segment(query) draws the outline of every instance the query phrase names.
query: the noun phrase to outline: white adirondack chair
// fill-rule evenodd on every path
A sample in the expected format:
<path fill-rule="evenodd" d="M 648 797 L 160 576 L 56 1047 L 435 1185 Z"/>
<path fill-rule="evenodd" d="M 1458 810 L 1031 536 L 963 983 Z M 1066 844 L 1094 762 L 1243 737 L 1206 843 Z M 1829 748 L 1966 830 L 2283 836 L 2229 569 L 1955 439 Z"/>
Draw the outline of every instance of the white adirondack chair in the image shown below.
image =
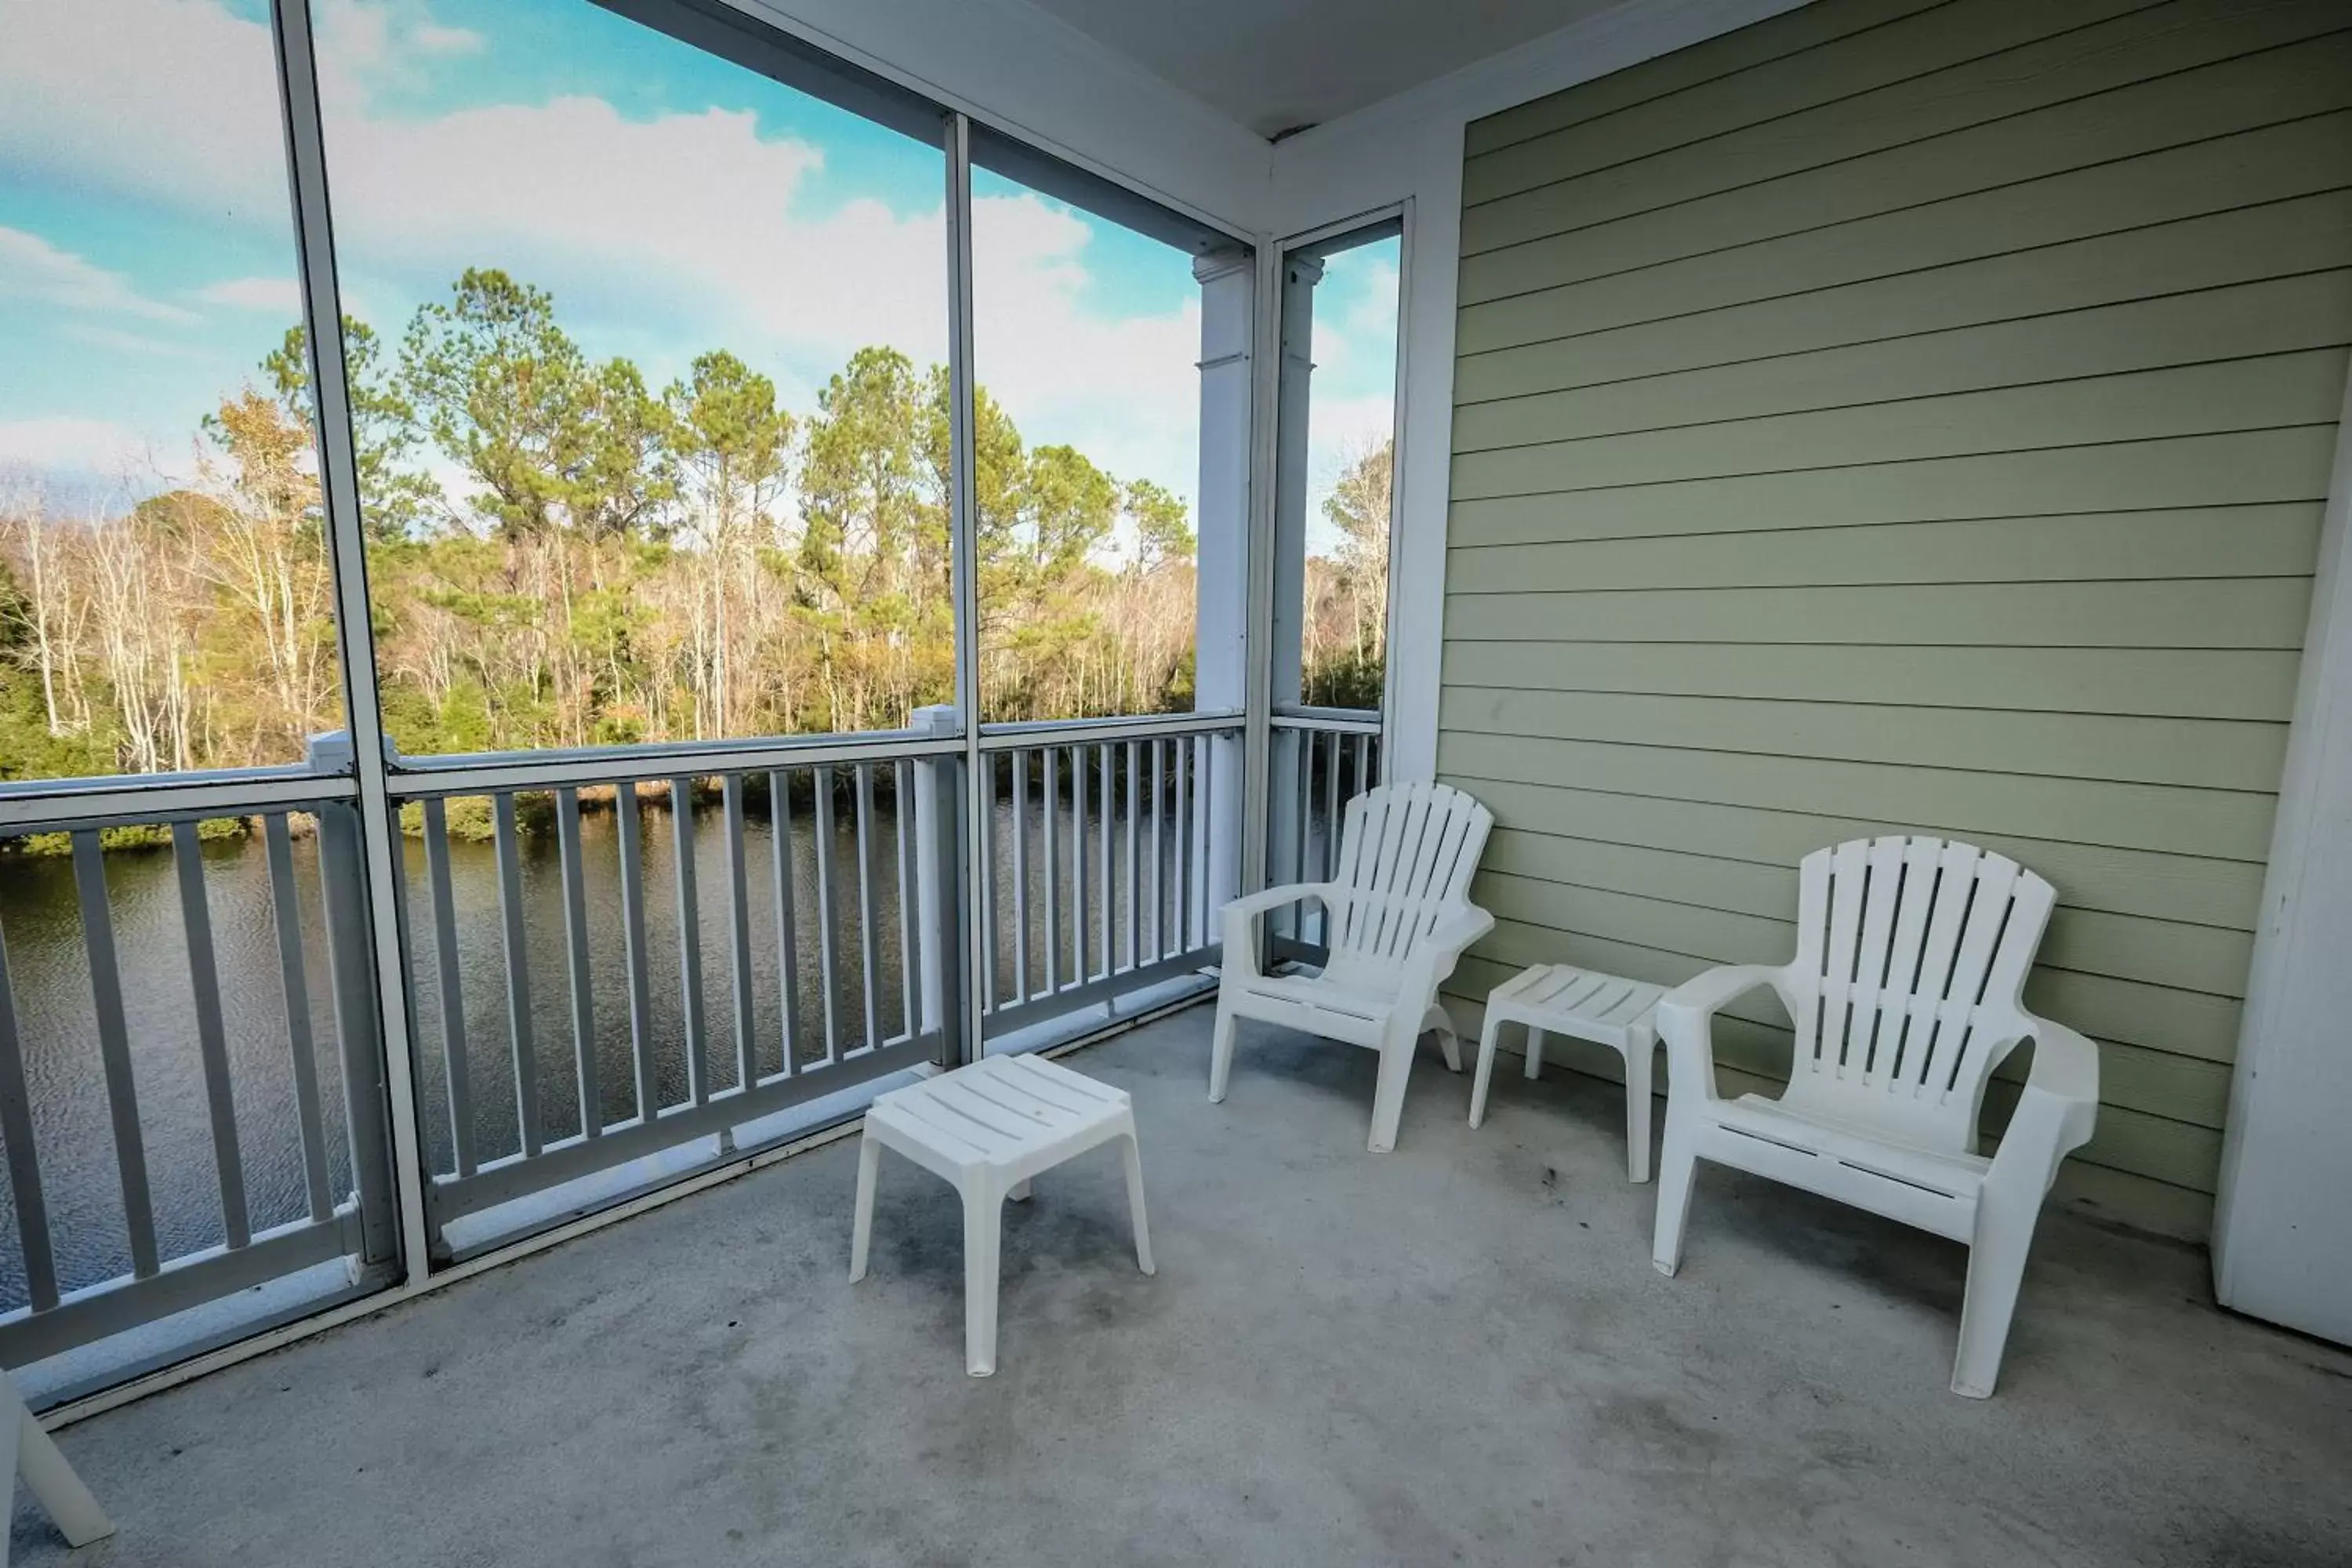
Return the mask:
<path fill-rule="evenodd" d="M 1465 949 L 1493 926 L 1493 917 L 1467 901 L 1466 892 L 1492 824 L 1492 814 L 1471 796 L 1448 785 L 1415 784 L 1377 787 L 1349 802 L 1332 880 L 1272 889 L 1225 905 L 1223 963 L 1209 1089 L 1213 1102 L 1225 1099 L 1238 1019 L 1254 1017 L 1381 1052 L 1368 1149 L 1378 1153 L 1393 1150 L 1412 1055 L 1422 1033 L 1437 1030 L 1449 1068 L 1461 1071 L 1459 1042 L 1436 994 Z M 1277 907 L 1319 901 L 1327 912 L 1328 961 L 1318 974 L 1267 975 L 1259 972 L 1254 921 Z"/>
<path fill-rule="evenodd" d="M 1654 1263 L 1670 1276 L 1679 1265 L 1695 1163 L 1702 1158 L 1749 1171 L 1967 1243 L 1971 1249 L 1953 1380 L 1954 1392 L 1979 1399 L 1992 1393 L 2039 1209 L 2064 1156 L 2091 1137 L 2098 1101 L 2097 1052 L 2083 1036 L 2023 1011 L 2020 994 L 2053 900 L 2051 884 L 2002 856 L 1931 837 L 1885 837 L 1818 850 L 1801 861 L 1798 955 L 1789 965 L 1718 967 L 1670 992 L 1658 1005 L 1657 1028 L 1667 1048 L 1672 1084 L 1661 1168 Z M 1769 984 L 1780 994 L 1796 1027 L 1791 1079 L 1780 1098 L 1717 1096 L 1711 1043 L 1711 1018 L 1736 997 Z M 2012 1121 L 1990 1159 L 1977 1152 L 1979 1113 L 1988 1076 L 2013 1047 L 2033 1041 L 2032 1069 Z"/>

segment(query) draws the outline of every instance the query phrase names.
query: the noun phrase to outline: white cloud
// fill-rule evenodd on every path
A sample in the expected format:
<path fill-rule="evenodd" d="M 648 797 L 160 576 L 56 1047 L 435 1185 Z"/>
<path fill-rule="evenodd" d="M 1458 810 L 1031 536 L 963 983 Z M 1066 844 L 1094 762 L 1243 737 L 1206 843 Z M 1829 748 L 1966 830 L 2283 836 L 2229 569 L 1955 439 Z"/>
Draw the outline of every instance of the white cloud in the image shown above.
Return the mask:
<path fill-rule="evenodd" d="M 204 301 L 239 310 L 271 313 L 290 318 L 299 314 L 302 303 L 299 287 L 292 277 L 248 277 L 220 280 L 197 290 L 196 297 Z"/>
<path fill-rule="evenodd" d="M 106 350 L 110 353 L 216 361 L 216 356 L 185 343 L 158 337 L 147 332 L 101 325 L 76 322 L 58 328 L 59 336 Z"/>
<path fill-rule="evenodd" d="M 18 470 L 49 474 L 68 473 L 120 483 L 125 489 L 151 493 L 158 478 L 166 483 L 184 482 L 194 469 L 191 454 L 159 450 L 146 437 L 126 426 L 108 421 L 68 417 L 45 417 L 0 422 L 0 472 Z"/>
<path fill-rule="evenodd" d="M 1037 197 L 977 200 L 973 218 L 975 374 L 1031 439 L 1066 442 L 1123 478 L 1151 478 L 1190 497 L 1195 490 L 1199 391 L 1200 315 L 1197 293 L 1164 313 L 1105 317 L 1084 300 L 1090 280 L 1084 253 L 1090 233 L 1086 223 Z M 1189 280 L 1189 260 L 1171 252 L 1171 276 Z"/>
<path fill-rule="evenodd" d="M 408 41 L 419 50 L 435 55 L 478 54 L 485 46 L 479 34 L 467 28 L 426 23 L 415 27 L 407 35 Z"/>
<path fill-rule="evenodd" d="M 124 275 L 99 268 L 83 258 L 59 248 L 39 236 L 14 227 L 0 226 L 0 296 L 11 296 L 68 310 L 172 322 L 188 322 L 200 319 L 194 311 L 143 297 Z"/>
<path fill-rule="evenodd" d="M 903 213 L 877 199 L 819 206 L 807 189 L 824 154 L 802 140 L 762 136 L 752 114 L 721 110 L 626 119 L 604 100 L 576 96 L 415 118 L 384 110 L 371 89 L 408 80 L 459 42 L 415 9 L 330 3 L 320 6 L 322 90 L 341 253 L 349 283 L 401 294 L 439 293 L 463 265 L 499 266 L 554 291 L 567 323 L 602 324 L 633 342 L 733 347 L 771 367 L 781 360 L 820 376 L 860 345 L 887 342 L 924 363 L 945 358 L 944 219 L 939 207 Z M 69 0 L 20 0 L 10 11 L 10 48 L 0 58 L 0 169 L 13 156 L 71 176 L 75 184 L 282 231 L 288 217 L 268 31 L 203 0 L 116 0 L 102 8 Z M 1172 305 L 1161 314 L 1108 316 L 1088 299 L 1087 225 L 1040 199 L 987 199 L 975 211 L 979 374 L 1032 439 L 1067 440 L 1123 477 L 1151 477 L 1190 494 L 1197 409 L 1198 315 L 1182 257 L 1170 253 Z M 785 378 L 785 395 L 806 409 L 815 390 Z"/>
<path fill-rule="evenodd" d="M 1339 531 L 1324 517 L 1323 505 L 1348 468 L 1393 437 L 1394 405 L 1392 398 L 1381 393 L 1353 397 L 1313 397 L 1309 436 L 1307 530 L 1309 552 L 1325 552 L 1337 546 Z"/>
<path fill-rule="evenodd" d="M 0 167 L 58 179 L 76 189 L 135 196 L 183 210 L 249 223 L 272 211 L 281 226 L 287 219 L 274 55 L 267 26 L 244 21 L 203 0 L 122 0 L 100 5 L 72 0 L 16 0 L 7 7 L 7 48 L 0 53 Z"/>

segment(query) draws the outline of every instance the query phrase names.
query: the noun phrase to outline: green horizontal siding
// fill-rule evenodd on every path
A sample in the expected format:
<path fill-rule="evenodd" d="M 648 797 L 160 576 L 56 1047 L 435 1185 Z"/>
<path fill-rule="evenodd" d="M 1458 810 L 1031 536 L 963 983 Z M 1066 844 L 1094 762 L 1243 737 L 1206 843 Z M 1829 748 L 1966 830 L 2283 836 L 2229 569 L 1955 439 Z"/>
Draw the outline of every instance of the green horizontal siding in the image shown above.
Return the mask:
<path fill-rule="evenodd" d="M 1457 326 L 1457 351 L 1475 353 L 1820 289 L 1875 279 L 2343 188 L 2347 178 L 2336 165 L 2352 144 L 2352 110 L 2280 123 L 2029 182 L 1765 239 L 1698 249 L 1646 263 L 1613 256 L 1616 269 L 1496 297 L 1466 293 Z"/>
<path fill-rule="evenodd" d="M 2028 1001 L 2101 1042 L 2105 1106 L 2083 1190 L 2111 1212 L 2173 1228 L 2211 1192 L 2352 330 L 2352 21 L 2336 0 L 1822 0 L 1798 11 L 1473 125 L 1467 145 L 1439 770 L 1493 806 L 1498 823 L 1476 890 L 1499 922 L 1453 983 L 1473 999 L 1527 963 L 1566 960 L 1668 984 L 1720 963 L 1780 960 L 1793 948 L 1796 859 L 1818 846 L 1883 831 L 1963 837 L 2035 867 L 2060 889 Z M 1790 1038 L 1775 1001 L 1747 998 L 1724 1023 L 1723 1059 L 1743 1085 L 1784 1078 Z M 1998 1129 L 2023 1063 L 2006 1066 L 1987 1110 Z"/>
<path fill-rule="evenodd" d="M 1591 329 L 1573 336 L 1538 339 L 1466 356 L 1457 365 L 1455 396 L 1465 405 L 1549 390 L 1614 384 L 1631 392 L 1644 378 L 1687 370 L 1711 371 L 1707 384 L 1736 390 L 1748 383 L 1731 366 L 1873 344 L 1885 345 L 1880 363 L 1908 364 L 1919 346 L 1906 340 L 1989 325 L 2022 322 L 2028 342 L 2053 331 L 2086 335 L 2073 313 L 2115 305 L 2153 308 L 2170 296 L 2234 289 L 2327 269 L 2352 250 L 2352 190 L 2332 189 L 1958 262 L 1898 272 L 1825 290 L 1803 290 Z M 2098 350 L 2120 367 L 2146 346 L 2143 337 L 2127 332 L 2105 336 Z M 1795 378 L 1775 389 L 1801 395 L 1803 373 L 1820 363 L 1818 358 L 1786 366 Z M 2305 170 L 2301 182 L 2313 184 L 2325 177 Z"/>
<path fill-rule="evenodd" d="M 2144 82 L 2150 75 L 2192 68 L 2325 33 L 2345 25 L 2334 0 L 2213 0 L 2158 9 L 2142 0 L 2088 0 L 2065 7 L 2032 0 L 2000 0 L 1991 4 L 1939 7 L 1788 67 L 1807 78 L 1794 95 L 1768 72 L 1748 72 L 1630 111 L 1604 126 L 1558 132 L 1475 160 L 1465 192 L 1465 249 L 1484 249 L 1571 226 L 1580 226 L 1960 132 Z M 1926 76 L 1915 74 L 1922 52 L 1957 62 Z M 1769 120 L 1769 131 L 1740 137 L 1726 134 Z M 1826 100 L 1801 108 L 1809 89 Z"/>

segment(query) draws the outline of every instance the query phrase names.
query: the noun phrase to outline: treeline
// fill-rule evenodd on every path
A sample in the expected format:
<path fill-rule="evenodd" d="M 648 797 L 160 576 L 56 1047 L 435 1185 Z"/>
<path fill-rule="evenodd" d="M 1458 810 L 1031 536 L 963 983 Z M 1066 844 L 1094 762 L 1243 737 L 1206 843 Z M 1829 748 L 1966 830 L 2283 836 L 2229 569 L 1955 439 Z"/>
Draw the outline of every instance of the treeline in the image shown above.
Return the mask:
<path fill-rule="evenodd" d="M 388 732 L 413 753 L 886 729 L 952 693 L 948 374 L 885 347 L 858 350 L 802 415 L 780 406 L 772 382 L 725 350 L 699 355 L 684 376 L 656 389 L 628 359 L 591 360 L 559 323 L 551 295 L 494 270 L 471 270 L 411 319 L 395 348 L 355 319 L 344 328 L 379 675 Z M 289 761 L 341 721 L 331 584 L 303 337 L 298 328 L 205 420 L 195 481 L 113 514 L 61 516 L 33 486 L 0 493 L 0 774 L 28 776 L 184 769 Z M 1146 480 L 1121 481 L 1068 446 L 1031 446 L 984 390 L 977 397 L 974 477 L 984 717 L 1000 720 L 1166 710 L 1191 706 L 1195 542 L 1182 500 Z M 1309 574 L 1327 589 L 1309 662 L 1359 683 L 1380 650 L 1344 604 L 1372 580 L 1368 550 Z M 1360 510 L 1378 486 L 1379 576 L 1385 590 L 1386 453 L 1350 471 Z"/>

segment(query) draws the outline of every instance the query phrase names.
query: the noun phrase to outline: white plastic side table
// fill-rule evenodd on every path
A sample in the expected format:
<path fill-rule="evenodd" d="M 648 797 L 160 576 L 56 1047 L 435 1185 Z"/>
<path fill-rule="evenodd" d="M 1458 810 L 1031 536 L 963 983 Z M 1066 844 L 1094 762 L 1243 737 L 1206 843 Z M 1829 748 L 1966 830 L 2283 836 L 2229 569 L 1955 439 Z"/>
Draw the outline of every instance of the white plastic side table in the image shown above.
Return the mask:
<path fill-rule="evenodd" d="M 970 1374 L 985 1377 L 994 1371 L 1003 1203 L 1026 1199 L 1034 1175 L 1109 1141 L 1121 1141 L 1137 1260 L 1143 1274 L 1153 1274 L 1139 1152 L 1129 1095 L 1032 1055 L 990 1058 L 877 1097 L 866 1113 L 861 1142 L 850 1269 L 853 1283 L 866 1275 L 880 1150 L 888 1147 L 957 1187 L 963 1203 L 967 1362 Z"/>
<path fill-rule="evenodd" d="M 1526 1028 L 1526 1078 L 1532 1080 L 1539 1075 L 1543 1037 L 1548 1033 L 1587 1040 L 1617 1050 L 1625 1064 L 1629 1177 L 1633 1184 L 1646 1183 L 1650 1174 L 1651 1088 L 1655 1043 L 1654 1011 L 1665 988 L 1560 964 L 1530 967 L 1496 989 L 1488 997 L 1468 1121 L 1475 1130 L 1483 1120 L 1499 1030 L 1507 1021 Z"/>

